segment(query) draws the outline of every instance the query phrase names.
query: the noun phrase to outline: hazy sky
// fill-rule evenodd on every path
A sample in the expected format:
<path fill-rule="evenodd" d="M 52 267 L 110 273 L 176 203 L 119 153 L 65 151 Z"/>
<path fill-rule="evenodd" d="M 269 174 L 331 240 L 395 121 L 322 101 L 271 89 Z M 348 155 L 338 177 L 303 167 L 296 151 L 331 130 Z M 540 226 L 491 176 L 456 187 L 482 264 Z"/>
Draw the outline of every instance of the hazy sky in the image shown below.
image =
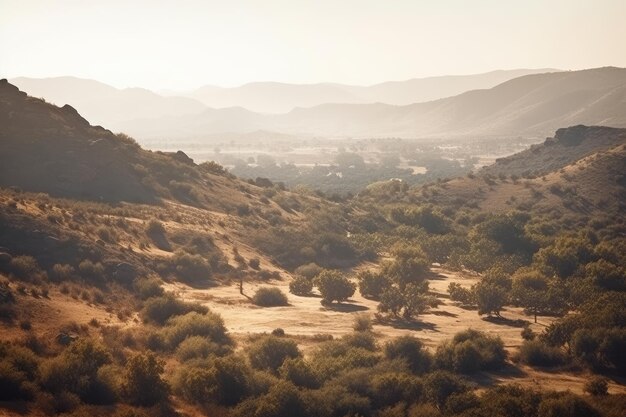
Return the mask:
<path fill-rule="evenodd" d="M 305 83 L 326 81 L 357 84 L 367 84 L 435 75 L 476 73 L 499 69 L 551 67 L 565 69 L 577 69 L 610 65 L 626 67 L 626 0 L 383 0 L 379 1 L 357 0 L 226 0 L 222 1 L 180 0 L 175 1 L 141 0 L 0 0 L 0 77 L 30 76 L 35 77 L 70 75 L 96 79 L 119 87 L 136 86 L 158 89 L 185 89 L 207 84 L 233 86 L 253 81 L 275 81 Z"/>

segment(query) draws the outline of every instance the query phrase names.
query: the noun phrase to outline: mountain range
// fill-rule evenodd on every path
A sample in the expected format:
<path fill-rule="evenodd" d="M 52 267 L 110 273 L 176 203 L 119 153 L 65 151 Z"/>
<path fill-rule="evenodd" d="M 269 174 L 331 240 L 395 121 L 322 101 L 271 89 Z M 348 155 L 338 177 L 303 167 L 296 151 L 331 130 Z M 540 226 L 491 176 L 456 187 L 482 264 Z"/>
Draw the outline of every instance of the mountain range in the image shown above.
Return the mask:
<path fill-rule="evenodd" d="M 398 105 L 379 102 L 355 103 L 330 102 L 309 107 L 298 107 L 284 114 L 258 113 L 239 106 L 218 109 L 205 107 L 200 101 L 187 97 L 164 97 L 148 91 L 134 89 L 118 90 L 95 83 L 91 93 L 84 87 L 85 97 L 74 97 L 73 103 L 80 112 L 97 123 L 108 120 L 107 126 L 117 131 L 123 131 L 141 140 L 157 138 L 180 139 L 202 139 L 217 134 L 244 134 L 261 130 L 291 135 L 337 137 L 405 137 L 409 138 L 466 137 L 541 137 L 549 134 L 562 126 L 581 124 L 626 127 L 626 68 L 605 67 L 587 70 L 551 72 L 526 75 L 511 79 L 489 88 L 475 89 L 453 96 L 425 102 L 406 105 Z M 286 87 L 280 84 L 263 84 L 256 97 L 272 96 L 272 91 L 287 90 L 289 94 L 276 93 L 278 97 L 291 96 L 309 100 L 311 95 L 297 93 L 299 88 L 312 90 L 313 86 Z M 75 90 L 66 86 L 34 91 L 30 91 L 25 79 L 18 79 L 15 84 L 33 96 L 41 96 L 58 104 L 62 102 L 61 92 Z M 436 90 L 445 95 L 456 81 L 438 89 L 436 83 L 445 83 L 443 79 L 431 79 L 431 91 L 423 87 L 424 94 L 431 94 Z M 319 97 L 331 99 L 340 97 L 331 95 L 332 83 L 319 90 Z M 394 87 L 384 91 L 392 97 L 391 90 L 401 91 L 404 87 L 409 98 L 409 84 L 415 81 L 406 81 L 403 88 L 391 83 Z M 144 108 L 139 97 L 149 98 Z M 100 95 L 99 89 L 108 93 Z M 47 84 L 40 80 L 40 87 Z"/>

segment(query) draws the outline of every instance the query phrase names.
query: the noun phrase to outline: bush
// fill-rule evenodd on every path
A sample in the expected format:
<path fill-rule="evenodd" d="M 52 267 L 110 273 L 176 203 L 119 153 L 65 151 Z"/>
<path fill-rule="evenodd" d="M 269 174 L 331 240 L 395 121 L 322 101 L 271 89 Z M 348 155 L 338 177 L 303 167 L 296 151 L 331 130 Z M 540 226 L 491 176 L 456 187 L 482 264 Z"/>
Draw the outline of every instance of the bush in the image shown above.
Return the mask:
<path fill-rule="evenodd" d="M 598 376 L 593 376 L 584 384 L 583 391 L 593 396 L 604 396 L 608 394 L 608 384 L 606 378 Z"/>
<path fill-rule="evenodd" d="M 182 251 L 177 251 L 171 259 L 170 264 L 173 269 L 175 274 L 182 280 L 189 283 L 200 283 L 205 282 L 210 279 L 212 272 L 211 268 L 207 261 L 200 255 L 192 255 Z"/>
<path fill-rule="evenodd" d="M 290 382 L 299 387 L 303 387 L 313 389 L 319 388 L 320 384 L 318 376 L 311 366 L 306 361 L 301 358 L 288 358 L 283 363 L 278 370 L 280 377 Z"/>
<path fill-rule="evenodd" d="M 558 366 L 564 364 L 566 361 L 565 355 L 560 348 L 550 346 L 539 340 L 527 340 L 522 343 L 520 349 L 519 358 L 521 362 L 533 366 L 540 366 L 545 367 Z"/>
<path fill-rule="evenodd" d="M 104 268 L 102 264 L 98 262 L 95 263 L 89 260 L 83 260 L 79 265 L 78 269 L 81 277 L 88 282 L 96 285 L 103 284 L 105 276 L 105 272 Z"/>
<path fill-rule="evenodd" d="M 248 355 L 252 366 L 257 369 L 266 370 L 270 370 L 276 372 L 287 358 L 299 358 L 301 354 L 296 343 L 292 340 L 271 336 L 265 336 L 253 343 L 248 350 Z"/>
<path fill-rule="evenodd" d="M 89 339 L 81 339 L 72 343 L 58 356 L 47 361 L 42 365 L 41 374 L 41 380 L 42 386 L 51 392 L 56 394 L 67 392 L 78 395 L 84 402 L 97 404 L 110 403 L 115 402 L 115 387 L 109 385 L 109 381 L 101 378 L 99 374 L 100 369 L 111 362 L 111 356 L 107 349 L 99 343 Z"/>
<path fill-rule="evenodd" d="M 201 336 L 206 338 L 219 345 L 229 345 L 231 342 L 226 333 L 226 329 L 224 326 L 223 320 L 220 315 L 209 311 L 208 313 L 202 314 L 196 312 L 192 312 L 185 315 L 175 316 L 168 320 L 164 332 L 166 341 L 170 349 L 174 349 L 180 345 L 186 338 L 193 336 Z"/>
<path fill-rule="evenodd" d="M 373 327 L 372 324 L 371 318 L 369 315 L 365 314 L 359 314 L 354 317 L 353 327 L 354 331 L 361 332 L 371 331 Z"/>
<path fill-rule="evenodd" d="M 424 393 L 427 400 L 433 403 L 439 408 L 443 407 L 449 397 L 455 394 L 460 394 L 466 392 L 468 388 L 467 384 L 457 376 L 445 371 L 437 371 L 424 376 Z"/>
<path fill-rule="evenodd" d="M 196 303 L 186 303 L 176 298 L 171 294 L 166 294 L 162 296 L 150 298 L 145 302 L 140 314 L 144 320 L 155 322 L 159 324 L 163 324 L 169 319 L 174 316 L 183 315 L 191 312 L 195 312 L 205 314 L 210 310 L 206 307 Z"/>
<path fill-rule="evenodd" d="M 176 356 L 182 363 L 194 359 L 204 359 L 212 355 L 217 355 L 223 353 L 224 350 L 219 345 L 203 336 L 190 336 L 183 340 L 176 349 Z"/>
<path fill-rule="evenodd" d="M 160 297 L 164 295 L 164 291 L 159 280 L 152 278 L 143 278 L 135 281 L 135 288 L 140 299 L 145 300 L 154 297 Z"/>
<path fill-rule="evenodd" d="M 289 283 L 289 289 L 291 293 L 297 295 L 302 296 L 306 296 L 311 294 L 313 287 L 312 280 L 306 277 L 302 276 L 297 276 Z"/>
<path fill-rule="evenodd" d="M 351 282 L 338 271 L 325 270 L 316 277 L 316 284 L 322 296 L 324 303 L 331 303 L 334 301 L 341 302 L 346 300 L 353 295 L 356 289 L 356 285 Z"/>
<path fill-rule="evenodd" d="M 435 361 L 438 367 L 451 371 L 463 373 L 472 373 L 481 370 L 492 370 L 501 368 L 505 364 L 506 354 L 502 340 L 498 337 L 491 337 L 480 331 L 470 329 L 456 334 L 452 340 L 444 343 L 438 347 L 435 357 Z"/>
<path fill-rule="evenodd" d="M 374 273 L 370 271 L 364 271 L 359 274 L 357 278 L 359 282 L 359 290 L 362 295 L 367 298 L 378 299 L 386 288 L 388 288 L 390 284 L 389 280 L 383 275 L 381 274 Z"/>
<path fill-rule="evenodd" d="M 430 369 L 432 362 L 432 357 L 420 340 L 411 336 L 402 336 L 386 343 L 384 347 L 384 351 L 386 359 L 402 359 L 406 361 L 412 372 L 419 374 L 425 373 Z"/>
<path fill-rule="evenodd" d="M 40 268 L 36 259 L 31 256 L 27 256 L 18 256 L 14 257 L 9 261 L 8 268 L 8 272 L 10 273 L 18 279 L 32 282 L 36 282 L 44 278 L 44 273 Z"/>
<path fill-rule="evenodd" d="M 324 269 L 314 263 L 310 263 L 308 264 L 302 265 L 295 269 L 295 274 L 305 277 L 311 280 L 321 273 Z"/>
<path fill-rule="evenodd" d="M 253 303 L 260 306 L 266 307 L 279 306 L 283 306 L 288 305 L 288 301 L 287 297 L 279 288 L 273 287 L 262 287 L 257 290 L 252 299 Z"/>
<path fill-rule="evenodd" d="M 599 417 L 600 413 L 585 401 L 581 398 L 569 393 L 565 393 L 553 398 L 546 398 L 540 403 L 539 408 L 538 417 L 561 417 L 565 416 L 570 417 Z"/>
<path fill-rule="evenodd" d="M 187 401 L 200 404 L 206 404 L 212 402 L 223 405 L 234 405 L 238 403 L 250 393 L 252 386 L 250 372 L 244 362 L 235 357 L 217 359 L 211 363 L 200 366 L 184 366 L 179 368 L 174 376 L 172 385 L 175 392 Z"/>
<path fill-rule="evenodd" d="M 257 257 L 256 257 L 249 260 L 248 265 L 253 269 L 258 270 L 260 267 L 260 259 Z"/>
<path fill-rule="evenodd" d="M 138 354 L 129 359 L 125 367 L 123 379 L 122 390 L 124 396 L 128 402 L 134 405 L 145 406 L 150 406 L 162 402 L 167 402 L 169 389 L 168 385 L 161 377 L 164 371 L 164 362 L 160 360 L 152 353 L 147 353 L 143 354 Z"/>
<path fill-rule="evenodd" d="M 381 408 L 394 405 L 401 402 L 410 403 L 420 398 L 422 391 L 422 383 L 418 378 L 409 374 L 392 372 L 378 375 L 370 380 L 373 402 L 376 408 Z"/>
<path fill-rule="evenodd" d="M 75 269 L 71 265 L 67 264 L 55 264 L 52 268 L 50 276 L 54 281 L 59 282 L 70 280 L 74 277 Z"/>

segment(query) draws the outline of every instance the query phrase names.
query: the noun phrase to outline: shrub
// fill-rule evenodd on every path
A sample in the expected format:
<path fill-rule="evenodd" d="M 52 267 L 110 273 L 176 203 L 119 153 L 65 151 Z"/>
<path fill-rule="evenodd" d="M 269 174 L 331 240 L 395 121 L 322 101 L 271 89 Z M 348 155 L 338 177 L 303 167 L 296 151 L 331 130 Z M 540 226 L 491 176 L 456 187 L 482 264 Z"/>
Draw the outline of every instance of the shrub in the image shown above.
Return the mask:
<path fill-rule="evenodd" d="M 593 396 L 603 396 L 608 394 L 608 384 L 606 378 L 598 376 L 593 376 L 584 384 L 583 391 L 588 393 Z"/>
<path fill-rule="evenodd" d="M 320 384 L 318 376 L 311 366 L 306 361 L 301 358 L 288 358 L 283 363 L 278 370 L 280 377 L 289 381 L 298 387 L 302 387 L 314 389 L 319 388 Z"/>
<path fill-rule="evenodd" d="M 67 264 L 55 264 L 52 268 L 50 276 L 54 281 L 59 282 L 70 280 L 74 277 L 75 269 L 71 265 Z"/>
<path fill-rule="evenodd" d="M 273 287 L 262 287 L 257 290 L 252 299 L 253 303 L 260 306 L 266 307 L 279 306 L 283 306 L 288 305 L 288 301 L 287 297 L 279 288 Z"/>
<path fill-rule="evenodd" d="M 145 353 L 143 354 L 138 354 L 129 359 L 125 367 L 122 386 L 122 391 L 124 396 L 128 402 L 134 405 L 145 406 L 150 406 L 162 402 L 166 402 L 168 394 L 169 388 L 167 384 L 161 377 L 164 371 L 164 362 L 160 360 L 152 353 Z"/>
<path fill-rule="evenodd" d="M 541 366 L 545 367 L 558 366 L 564 364 L 566 361 L 565 355 L 560 348 L 550 346 L 539 340 L 527 340 L 522 343 L 520 349 L 519 358 L 521 362 L 533 366 Z"/>
<path fill-rule="evenodd" d="M 540 403 L 539 408 L 538 417 L 561 417 L 565 416 L 570 417 L 599 417 L 600 413 L 594 408 L 581 398 L 570 393 L 565 393 L 554 397 L 545 399 Z"/>
<path fill-rule="evenodd" d="M 351 282 L 338 271 L 325 270 L 316 277 L 316 284 L 320 292 L 325 303 L 331 303 L 334 301 L 341 302 L 346 300 L 353 295 L 356 289 L 356 285 Z"/>
<path fill-rule="evenodd" d="M 438 367 L 451 371 L 463 373 L 472 373 L 481 370 L 488 370 L 499 369 L 505 364 L 506 354 L 502 340 L 498 337 L 491 337 L 480 331 L 470 329 L 457 333 L 450 342 L 446 342 L 439 346 L 436 353 L 435 360 Z"/>
<path fill-rule="evenodd" d="M 388 288 L 390 284 L 389 280 L 383 275 L 381 274 L 374 273 L 370 271 L 364 271 L 359 274 L 357 278 L 359 282 L 359 290 L 362 295 L 367 298 L 378 299 L 386 288 Z"/>
<path fill-rule="evenodd" d="M 248 350 L 248 355 L 252 366 L 257 369 L 266 370 L 270 370 L 276 372 L 286 359 L 291 358 L 296 358 L 302 356 L 295 342 L 291 340 L 272 336 L 265 336 L 252 344 Z"/>
<path fill-rule="evenodd" d="M 115 388 L 109 385 L 107 381 L 100 378 L 99 371 L 103 366 L 111 363 L 111 356 L 107 349 L 101 344 L 89 339 L 81 339 L 72 343 L 58 356 L 49 360 L 43 364 L 41 372 L 41 380 L 42 386 L 51 392 L 56 394 L 67 392 L 78 395 L 85 402 L 98 404 L 115 402 L 114 394 Z"/>
<path fill-rule="evenodd" d="M 377 349 L 376 339 L 374 337 L 370 332 L 354 332 L 354 333 L 346 335 L 342 337 L 342 342 L 351 347 L 359 348 L 364 349 L 370 351 L 376 351 Z"/>
<path fill-rule="evenodd" d="M 476 304 L 476 296 L 475 292 L 471 289 L 465 288 L 459 284 L 454 282 L 449 284 L 448 289 L 449 296 L 452 301 L 456 301 L 460 303 L 465 306 L 470 306 Z"/>
<path fill-rule="evenodd" d="M 140 299 L 145 300 L 154 297 L 159 297 L 163 296 L 164 292 L 160 282 L 156 279 L 152 278 L 143 278 L 136 280 L 134 286 Z"/>
<path fill-rule="evenodd" d="M 212 402 L 223 405 L 235 405 L 248 395 L 252 387 L 250 372 L 244 362 L 235 357 L 218 358 L 209 364 L 198 366 L 184 366 L 179 368 L 173 378 L 173 391 L 188 401 L 200 404 L 205 404 Z"/>
<path fill-rule="evenodd" d="M 196 303 L 186 303 L 176 298 L 171 294 L 166 294 L 162 296 L 150 298 L 146 300 L 140 314 L 144 320 L 155 322 L 159 324 L 163 324 L 169 319 L 174 316 L 183 315 L 191 312 L 195 312 L 205 314 L 210 310 L 206 307 Z"/>
<path fill-rule="evenodd" d="M 381 408 L 403 402 L 410 403 L 421 397 L 422 391 L 422 382 L 416 377 L 409 374 L 391 372 L 380 375 L 377 375 L 370 381 L 372 393 L 372 399 L 376 408 Z"/>
<path fill-rule="evenodd" d="M 386 343 L 384 347 L 384 354 L 387 359 L 402 359 L 406 361 L 412 372 L 419 374 L 425 373 L 430 369 L 432 362 L 432 357 L 420 340 L 411 336 L 402 336 Z"/>
<path fill-rule="evenodd" d="M 200 283 L 205 282 L 211 277 L 212 271 L 210 266 L 206 260 L 200 255 L 192 255 L 178 250 L 171 259 L 170 263 L 176 275 L 182 280 L 191 283 Z"/>
<path fill-rule="evenodd" d="M 358 332 L 362 332 L 371 331 L 373 326 L 372 325 L 371 317 L 369 315 L 365 314 L 359 314 L 355 316 L 353 324 L 353 329 Z"/>
<path fill-rule="evenodd" d="M 222 345 L 227 345 L 231 343 L 224 326 L 223 320 L 220 315 L 209 311 L 208 313 L 202 314 L 195 312 L 191 312 L 185 315 L 175 316 L 168 320 L 164 332 L 167 343 L 170 348 L 174 349 L 180 345 L 182 341 L 191 336 L 200 336 L 205 337 L 217 344 Z"/>
<path fill-rule="evenodd" d="M 78 269 L 81 277 L 85 280 L 95 285 L 102 284 L 104 281 L 104 276 L 105 272 L 104 268 L 102 264 L 98 262 L 95 263 L 89 260 L 83 260 L 79 265 Z"/>
<path fill-rule="evenodd" d="M 324 269 L 314 263 L 310 263 L 308 264 L 302 265 L 295 269 L 295 274 L 308 278 L 311 280 L 321 273 Z"/>
<path fill-rule="evenodd" d="M 43 272 L 42 272 L 36 259 L 31 256 L 17 256 L 12 258 L 9 262 L 8 267 L 8 271 L 17 278 L 27 281 L 35 282 L 44 278 Z"/>
<path fill-rule="evenodd" d="M 424 393 L 427 400 L 433 403 L 440 408 L 445 404 L 448 398 L 454 394 L 458 394 L 466 392 L 468 388 L 467 384 L 457 376 L 445 371 L 436 371 L 430 374 L 429 374 L 424 377 Z"/>
<path fill-rule="evenodd" d="M 257 270 L 260 268 L 260 259 L 257 257 L 250 259 L 248 263 L 251 268 Z"/>
<path fill-rule="evenodd" d="M 296 295 L 302 296 L 306 296 L 311 294 L 313 286 L 312 280 L 304 276 L 297 276 L 289 283 L 289 288 L 290 292 Z"/>
<path fill-rule="evenodd" d="M 190 336 L 183 340 L 176 349 L 176 357 L 182 362 L 188 361 L 194 359 L 204 359 L 213 354 L 219 354 L 223 352 L 223 350 L 219 345 L 203 336 Z"/>

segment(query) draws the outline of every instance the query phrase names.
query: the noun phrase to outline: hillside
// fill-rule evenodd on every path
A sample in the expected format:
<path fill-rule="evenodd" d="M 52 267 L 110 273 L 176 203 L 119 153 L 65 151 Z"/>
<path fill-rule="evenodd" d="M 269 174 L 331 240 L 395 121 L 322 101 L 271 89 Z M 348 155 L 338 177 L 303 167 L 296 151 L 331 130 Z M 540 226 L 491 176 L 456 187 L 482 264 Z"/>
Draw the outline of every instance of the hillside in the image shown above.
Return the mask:
<path fill-rule="evenodd" d="M 164 97 L 146 89 L 138 88 L 132 88 L 118 89 L 98 81 L 73 77 L 36 78 L 19 77 L 8 80 L 14 85 L 34 97 L 42 98 L 59 106 L 70 104 L 75 108 L 87 119 L 97 125 L 105 126 L 118 132 L 118 124 L 124 121 L 148 117 L 179 116 L 201 112 L 206 108 L 202 103 L 191 98 L 174 96 Z"/>
<path fill-rule="evenodd" d="M 492 88 L 465 92 L 456 96 L 433 101 L 402 106 L 395 106 L 381 103 L 365 104 L 325 104 L 308 108 L 297 108 L 285 114 L 273 115 L 245 112 L 237 123 L 230 123 L 232 110 L 214 110 L 201 114 L 169 118 L 165 120 L 153 119 L 130 122 L 119 126 L 123 131 L 141 138 L 155 137 L 187 138 L 224 132 L 243 133 L 258 130 L 266 130 L 289 134 L 337 137 L 461 137 L 465 138 L 488 137 L 546 136 L 563 126 L 581 124 L 626 127 L 626 69 L 607 67 L 587 70 L 527 75 L 507 81 Z"/>
<path fill-rule="evenodd" d="M 0 84 L 0 356 L 0 413 L 11 416 L 68 414 L 98 416 L 293 416 L 317 417 L 355 415 L 382 417 L 397 409 L 403 417 L 422 414 L 456 416 L 458 403 L 475 415 L 517 415 L 571 403 L 593 416 L 618 417 L 624 404 L 623 319 L 625 276 L 623 272 L 624 130 L 578 126 L 562 130 L 535 151 L 552 169 L 542 177 L 478 174 L 409 189 L 401 180 L 372 185 L 354 200 L 334 204 L 304 189 L 290 191 L 261 177 L 244 183 L 213 163 L 196 164 L 184 154 L 143 151 L 132 139 L 91 125 L 70 106 L 58 107 L 28 96 L 3 80 Z M 538 306 L 518 297 L 518 285 L 527 275 L 558 295 Z M 579 333 L 598 346 L 598 357 L 585 355 L 577 343 Z M 597 379 L 609 395 L 587 396 L 588 381 Z M 550 165 L 566 146 L 581 146 L 568 152 L 568 160 Z M 531 166 L 534 153 L 517 156 Z"/>

